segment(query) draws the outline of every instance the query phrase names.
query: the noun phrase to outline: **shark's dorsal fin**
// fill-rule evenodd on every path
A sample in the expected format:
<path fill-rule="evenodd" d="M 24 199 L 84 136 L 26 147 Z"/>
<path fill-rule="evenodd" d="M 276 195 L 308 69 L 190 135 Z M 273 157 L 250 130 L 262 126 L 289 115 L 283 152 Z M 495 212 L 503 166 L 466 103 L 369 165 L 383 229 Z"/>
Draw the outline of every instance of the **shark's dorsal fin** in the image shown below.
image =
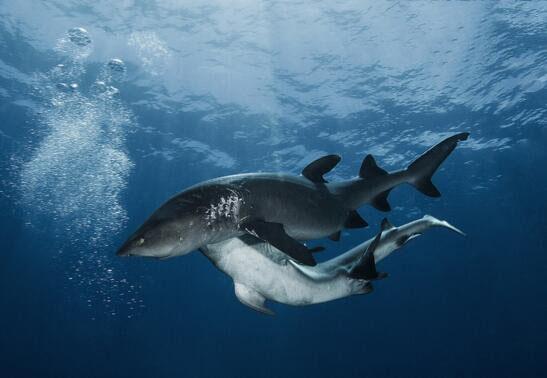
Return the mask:
<path fill-rule="evenodd" d="M 241 303 L 251 308 L 256 311 L 269 315 L 274 315 L 274 312 L 265 306 L 265 297 L 255 290 L 250 288 L 247 286 L 237 282 L 234 282 L 235 295 Z"/>
<path fill-rule="evenodd" d="M 330 171 L 340 162 L 341 158 L 339 155 L 331 154 L 333 155 L 327 155 L 315 160 L 306 166 L 302 171 L 302 175 L 311 181 L 315 183 L 324 183 L 328 182 L 322 176 Z"/>
<path fill-rule="evenodd" d="M 361 166 L 359 173 L 359 177 L 366 179 L 371 179 L 380 176 L 386 175 L 387 171 L 383 170 L 382 168 L 378 167 L 373 156 L 369 154 L 364 159 Z"/>
<path fill-rule="evenodd" d="M 380 243 L 381 237 L 383 231 L 380 231 L 369 245 L 364 253 L 350 270 L 349 275 L 351 278 L 368 280 L 369 281 L 371 280 L 382 279 L 386 277 L 388 273 L 377 272 L 376 267 L 374 253 Z"/>
<path fill-rule="evenodd" d="M 381 230 L 384 231 L 386 231 L 395 228 L 395 226 L 386 218 L 384 218 L 381 223 Z"/>

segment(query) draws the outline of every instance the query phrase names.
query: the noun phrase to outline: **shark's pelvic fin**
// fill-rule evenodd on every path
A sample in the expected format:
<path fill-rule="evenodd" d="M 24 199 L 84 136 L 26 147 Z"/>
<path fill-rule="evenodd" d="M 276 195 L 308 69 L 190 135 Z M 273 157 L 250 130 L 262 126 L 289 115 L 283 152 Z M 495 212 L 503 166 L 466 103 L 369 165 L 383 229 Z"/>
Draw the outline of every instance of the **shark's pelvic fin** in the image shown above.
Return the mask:
<path fill-rule="evenodd" d="M 359 214 L 356 210 L 351 210 L 353 211 L 350 211 L 344 225 L 345 228 L 363 228 L 368 226 L 368 224 Z"/>
<path fill-rule="evenodd" d="M 265 297 L 255 290 L 250 288 L 249 287 L 237 282 L 234 282 L 235 295 L 241 303 L 251 308 L 256 311 L 269 315 L 274 315 L 274 312 L 265 306 Z"/>
<path fill-rule="evenodd" d="M 340 162 L 341 158 L 339 155 L 332 155 L 327 155 L 316 160 L 307 165 L 302 171 L 302 175 L 311 181 L 315 183 L 324 183 L 328 182 L 322 176 L 330 171 Z"/>

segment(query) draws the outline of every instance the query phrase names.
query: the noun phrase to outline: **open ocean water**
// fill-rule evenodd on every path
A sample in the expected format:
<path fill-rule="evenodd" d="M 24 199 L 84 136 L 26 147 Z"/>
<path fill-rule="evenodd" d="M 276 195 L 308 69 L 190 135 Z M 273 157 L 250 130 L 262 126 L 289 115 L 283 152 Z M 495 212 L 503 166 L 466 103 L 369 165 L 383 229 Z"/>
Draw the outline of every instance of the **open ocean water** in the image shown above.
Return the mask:
<path fill-rule="evenodd" d="M 547 2 L 480 1 L 468 2 L 296 1 L 222 1 L 126 0 L 122 1 L 0 0 L 0 377 L 547 377 Z M 390 170 L 405 168 L 412 159 L 449 134 L 470 131 L 470 138 L 459 145 L 433 178 L 443 197 L 434 200 L 405 185 L 391 191 L 389 221 L 398 225 L 428 214 L 453 223 L 468 234 L 464 239 L 439 229 L 429 232 L 379 264 L 390 276 L 376 285 L 373 293 L 302 308 L 271 304 L 277 316 L 263 316 L 238 303 L 231 281 L 198 252 L 164 261 L 116 257 L 115 250 L 163 201 L 186 187 L 208 179 L 241 172 L 278 171 L 297 173 L 313 159 L 332 152 L 344 158 L 328 178 L 333 181 L 356 176 L 363 157 L 371 152 L 381 167 Z M 359 211 L 370 224 L 367 229 L 345 230 L 339 242 L 320 240 L 327 249 L 318 259 L 329 259 L 376 234 L 383 214 L 367 205 Z"/>

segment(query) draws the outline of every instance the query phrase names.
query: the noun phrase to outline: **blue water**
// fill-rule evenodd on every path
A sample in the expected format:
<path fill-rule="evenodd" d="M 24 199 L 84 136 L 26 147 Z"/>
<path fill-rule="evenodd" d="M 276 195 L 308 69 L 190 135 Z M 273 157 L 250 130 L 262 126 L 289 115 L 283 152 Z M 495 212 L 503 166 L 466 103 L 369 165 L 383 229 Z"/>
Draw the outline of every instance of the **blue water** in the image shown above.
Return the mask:
<path fill-rule="evenodd" d="M 379 377 L 546 376 L 547 363 L 547 221 L 547 115 L 547 4 L 543 2 L 442 2 L 222 1 L 5 1 L 0 4 L 0 377 Z M 371 152 L 384 169 L 403 169 L 413 158 L 449 134 L 469 130 L 471 139 L 460 144 L 433 178 L 443 197 L 431 200 L 409 186 L 398 187 L 390 194 L 390 222 L 400 224 L 428 214 L 447 220 L 468 233 L 466 239 L 442 230 L 432 230 L 380 264 L 390 277 L 376 284 L 374 293 L 307 307 L 290 307 L 274 303 L 275 318 L 258 314 L 236 301 L 231 280 L 218 271 L 198 252 L 164 261 L 115 257 L 115 249 L 151 212 L 174 193 L 203 180 L 239 172 L 285 171 L 297 174 L 309 161 L 328 153 L 339 153 L 344 161 L 328 176 L 332 181 L 356 176 L 363 156 Z M 383 215 L 367 205 L 359 210 L 371 225 L 368 229 L 344 231 L 341 242 L 319 241 L 329 249 L 318 259 L 328 259 L 375 235 Z"/>

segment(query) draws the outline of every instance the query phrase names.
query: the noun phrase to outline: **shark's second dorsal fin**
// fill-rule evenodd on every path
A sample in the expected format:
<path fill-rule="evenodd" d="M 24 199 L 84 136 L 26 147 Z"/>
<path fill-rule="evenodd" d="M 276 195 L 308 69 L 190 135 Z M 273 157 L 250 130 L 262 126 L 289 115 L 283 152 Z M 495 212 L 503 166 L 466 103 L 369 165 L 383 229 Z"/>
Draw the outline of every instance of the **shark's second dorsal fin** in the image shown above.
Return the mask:
<path fill-rule="evenodd" d="M 327 173 L 333 169 L 340 161 L 341 157 L 338 155 L 332 154 L 334 155 L 327 155 L 315 160 L 306 166 L 302 171 L 302 175 L 311 181 L 315 183 L 324 183 L 328 182 L 322 176 Z"/>
<path fill-rule="evenodd" d="M 385 170 L 381 168 L 377 165 L 375 160 L 372 155 L 368 154 L 364 159 L 361 166 L 359 173 L 359 177 L 366 179 L 370 179 L 388 174 Z"/>

